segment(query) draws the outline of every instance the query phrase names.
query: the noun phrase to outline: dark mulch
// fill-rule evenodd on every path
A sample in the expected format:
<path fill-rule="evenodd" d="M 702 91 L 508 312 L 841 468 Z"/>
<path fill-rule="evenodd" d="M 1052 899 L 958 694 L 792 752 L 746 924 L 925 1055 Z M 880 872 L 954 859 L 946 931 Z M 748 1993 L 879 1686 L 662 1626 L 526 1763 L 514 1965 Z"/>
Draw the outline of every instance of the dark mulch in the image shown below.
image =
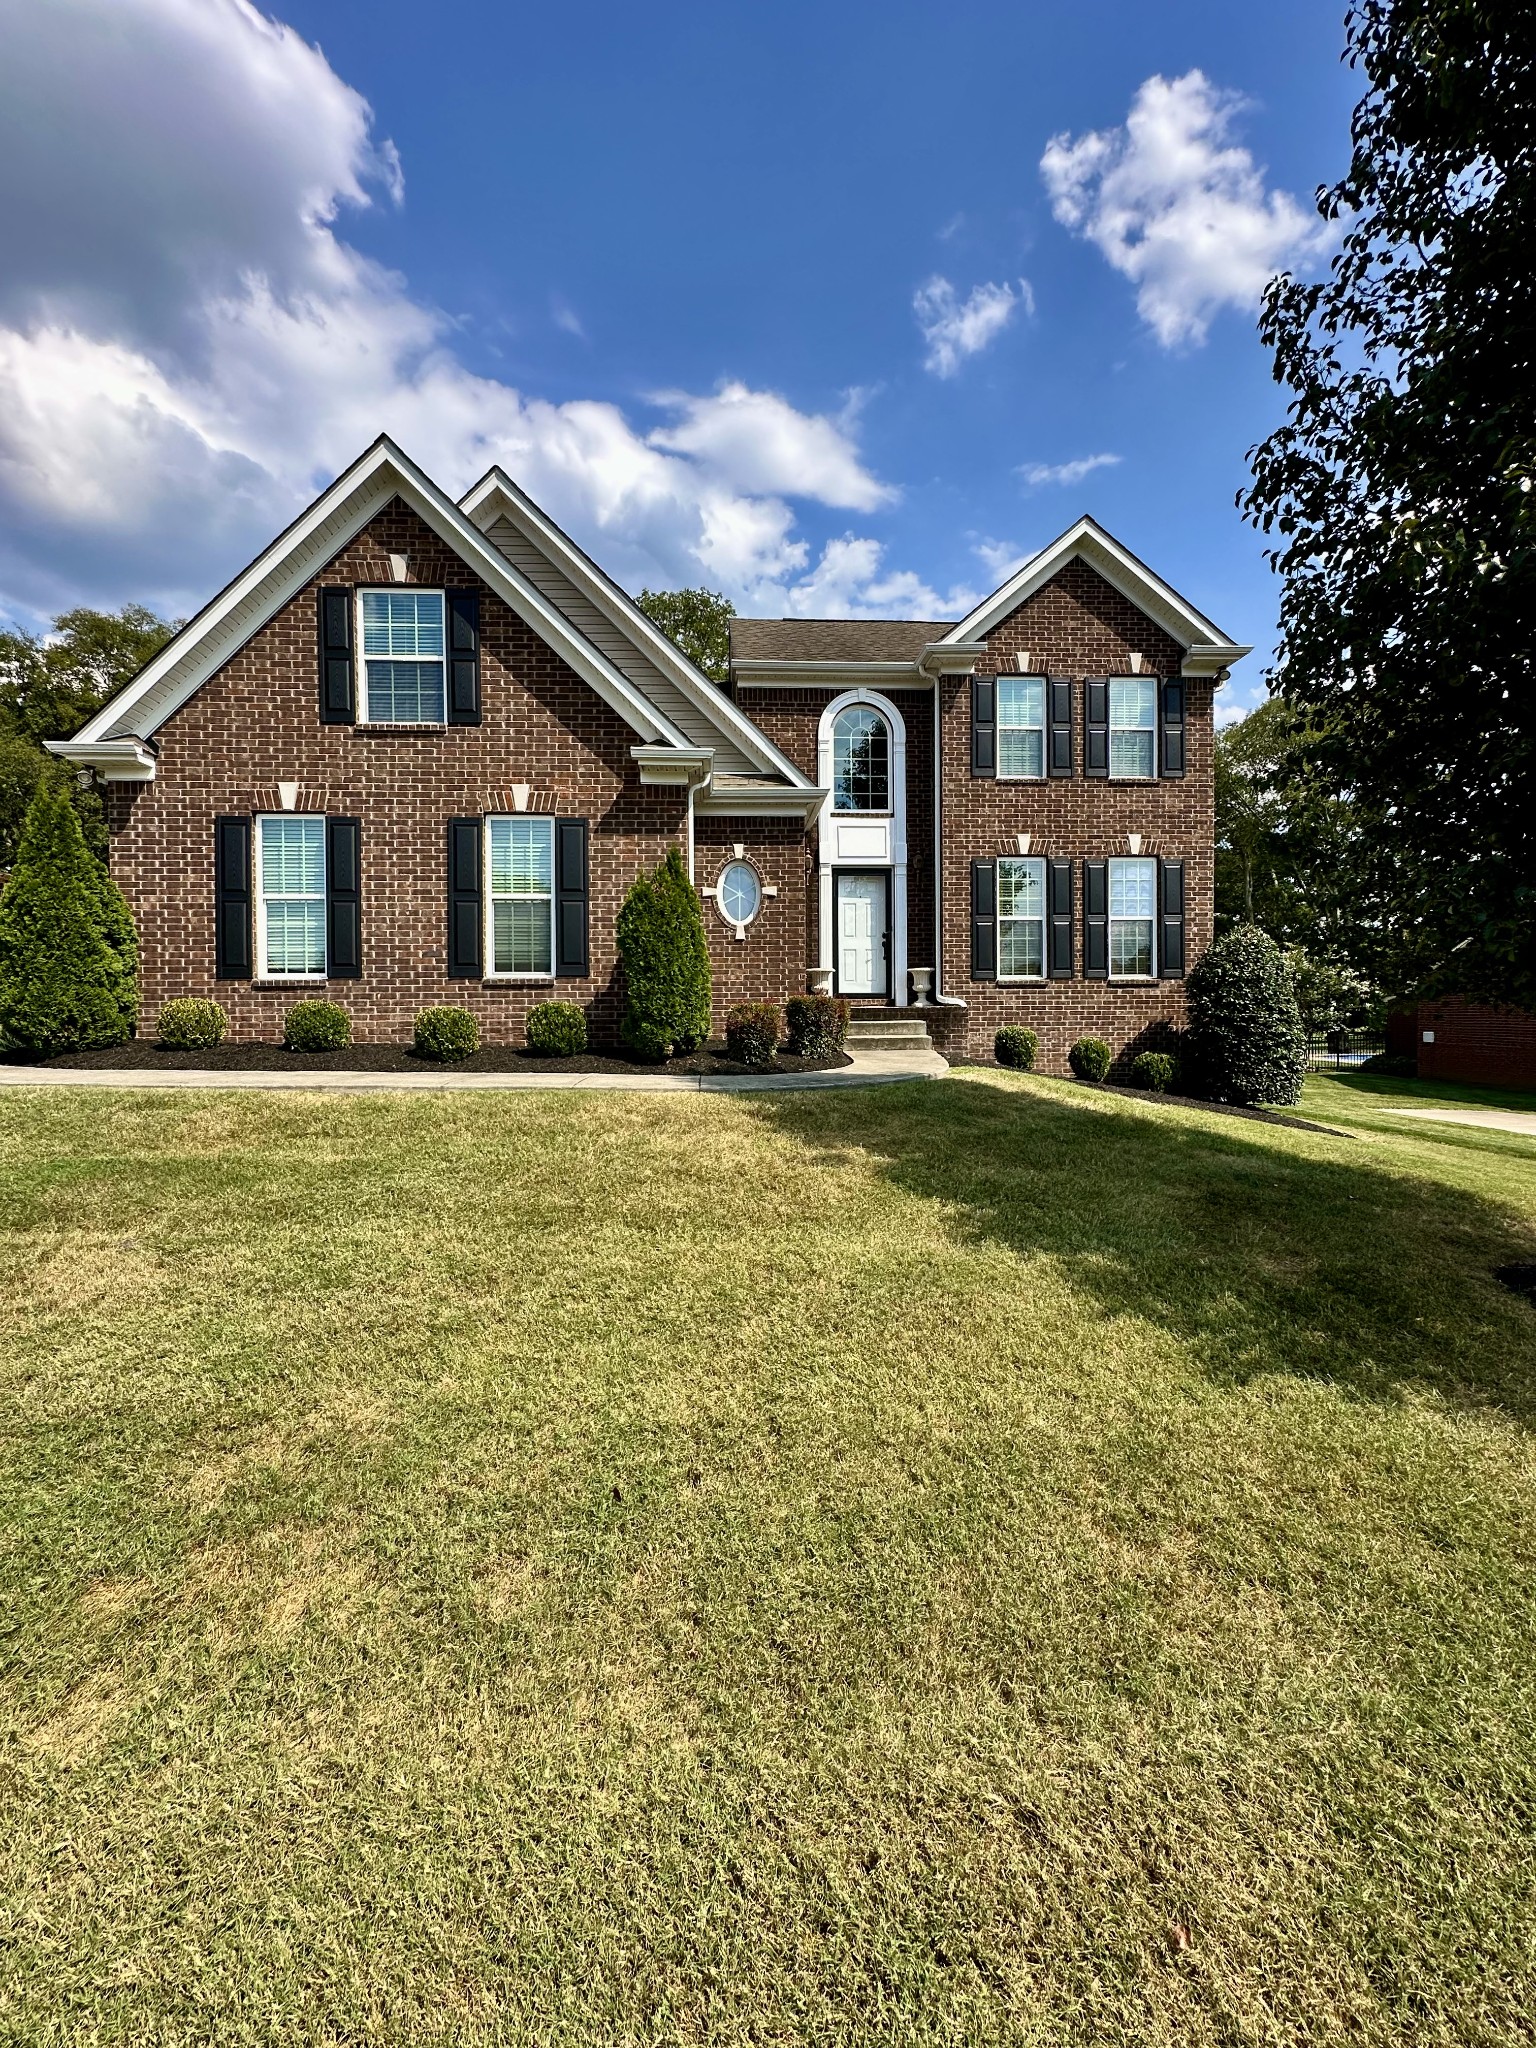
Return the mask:
<path fill-rule="evenodd" d="M 1493 1270 L 1493 1277 L 1508 1289 L 1523 1296 L 1536 1308 L 1536 1263 L 1521 1262 L 1503 1265 Z"/>
<path fill-rule="evenodd" d="M 1269 1109 L 1228 1104 L 1207 1099 L 1169 1093 L 1136 1089 L 1106 1082 L 1077 1081 L 1077 1085 L 1099 1092 L 1157 1105 L 1168 1105 L 1285 1126 L 1331 1136 L 1351 1137 L 1356 1134 Z M 990 1067 L 999 1071 L 1009 1071 L 996 1062 L 956 1060 L 952 1064 Z"/>
<path fill-rule="evenodd" d="M 134 1039 L 122 1045 L 32 1060 L 13 1052 L 0 1051 L 0 1060 L 7 1064 L 122 1070 L 421 1072 L 447 1070 L 457 1072 L 540 1072 L 722 1074 L 761 1072 L 795 1073 L 825 1071 L 850 1064 L 845 1054 L 817 1060 L 779 1052 L 767 1069 L 750 1069 L 726 1058 L 722 1044 L 709 1045 L 697 1053 L 656 1065 L 641 1065 L 615 1053 L 595 1051 L 573 1056 L 539 1057 L 520 1047 L 485 1047 L 465 1060 L 443 1063 L 421 1059 L 410 1047 L 356 1044 L 333 1052 L 295 1053 L 277 1044 L 228 1043 L 209 1050 L 174 1051 L 148 1039 Z"/>

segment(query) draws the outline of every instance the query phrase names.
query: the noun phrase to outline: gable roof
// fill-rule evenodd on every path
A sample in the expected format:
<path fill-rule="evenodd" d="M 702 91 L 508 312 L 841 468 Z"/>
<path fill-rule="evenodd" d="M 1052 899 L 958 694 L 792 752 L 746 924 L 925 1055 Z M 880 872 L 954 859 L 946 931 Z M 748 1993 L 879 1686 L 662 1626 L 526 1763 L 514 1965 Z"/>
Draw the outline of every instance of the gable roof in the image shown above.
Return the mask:
<path fill-rule="evenodd" d="M 949 644 L 978 641 L 1050 580 L 1067 562 L 1079 558 L 1185 648 L 1184 673 L 1214 675 L 1252 650 L 1250 646 L 1234 642 L 1089 516 L 1084 516 L 1026 562 L 1002 585 L 941 637 Z"/>
<path fill-rule="evenodd" d="M 461 509 L 509 559 L 521 562 L 553 601 L 561 605 L 655 703 L 696 743 L 715 746 L 717 772 L 779 776 L 796 788 L 810 788 L 805 777 L 707 676 L 663 633 L 626 592 L 497 466 L 460 500 Z"/>
<path fill-rule="evenodd" d="M 69 741 L 53 743 L 51 750 L 74 759 L 130 739 L 144 742 L 396 495 L 404 501 L 647 743 L 692 751 L 688 737 L 487 540 L 477 527 L 387 436 L 381 436 L 303 513 L 195 617 Z"/>
<path fill-rule="evenodd" d="M 762 619 L 737 617 L 730 621 L 730 648 L 732 661 L 916 662 L 926 648 L 950 632 L 950 621 L 907 621 L 884 619 Z"/>

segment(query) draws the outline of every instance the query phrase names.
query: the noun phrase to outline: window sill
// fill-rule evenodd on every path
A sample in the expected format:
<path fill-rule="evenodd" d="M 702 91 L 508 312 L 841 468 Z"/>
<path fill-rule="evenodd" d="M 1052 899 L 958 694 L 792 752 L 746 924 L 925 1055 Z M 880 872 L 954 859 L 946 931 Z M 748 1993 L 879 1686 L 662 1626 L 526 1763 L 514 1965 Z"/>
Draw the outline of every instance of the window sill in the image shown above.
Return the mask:
<path fill-rule="evenodd" d="M 297 975 L 260 974 L 253 977 L 252 987 L 270 989 L 300 987 L 324 987 L 330 978 L 325 974 Z"/>
<path fill-rule="evenodd" d="M 393 734 L 426 733 L 444 733 L 451 729 L 447 721 L 387 721 L 360 719 L 355 722 L 354 730 L 364 733 Z"/>
<path fill-rule="evenodd" d="M 535 972 L 533 973 L 489 973 L 482 976 L 482 986 L 533 985 L 552 985 L 557 977 L 551 972 Z"/>
<path fill-rule="evenodd" d="M 1110 986 L 1157 986 L 1160 978 L 1154 974 L 1148 975 L 1112 975 L 1107 978 Z"/>

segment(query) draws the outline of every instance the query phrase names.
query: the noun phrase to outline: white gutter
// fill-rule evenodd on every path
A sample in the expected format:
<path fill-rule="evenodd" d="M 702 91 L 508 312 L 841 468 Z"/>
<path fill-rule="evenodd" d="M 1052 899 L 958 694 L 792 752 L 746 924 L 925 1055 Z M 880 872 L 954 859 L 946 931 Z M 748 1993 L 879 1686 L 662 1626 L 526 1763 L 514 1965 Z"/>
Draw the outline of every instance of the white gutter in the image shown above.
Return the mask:
<path fill-rule="evenodd" d="M 153 743 L 132 735 L 112 739 L 44 741 L 46 751 L 77 767 L 92 770 L 107 781 L 150 782 L 155 779 L 155 766 L 158 750 Z"/>

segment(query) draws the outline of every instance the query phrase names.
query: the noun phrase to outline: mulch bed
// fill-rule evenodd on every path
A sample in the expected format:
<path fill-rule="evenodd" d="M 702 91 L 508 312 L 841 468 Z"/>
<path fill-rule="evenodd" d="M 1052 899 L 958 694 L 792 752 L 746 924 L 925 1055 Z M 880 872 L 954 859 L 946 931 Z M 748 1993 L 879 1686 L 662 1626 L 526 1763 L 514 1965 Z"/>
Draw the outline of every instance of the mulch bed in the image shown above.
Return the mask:
<path fill-rule="evenodd" d="M 12 1065 L 120 1070 L 278 1071 L 529 1073 L 539 1072 L 712 1074 L 725 1075 L 759 1072 L 794 1073 L 829 1071 L 851 1063 L 845 1053 L 819 1060 L 779 1052 L 767 1068 L 749 1068 L 726 1058 L 722 1043 L 709 1045 L 692 1055 L 643 1065 L 615 1053 L 594 1051 L 578 1055 L 540 1057 L 520 1047 L 490 1046 L 463 1060 L 445 1063 L 420 1058 L 410 1047 L 356 1044 L 333 1052 L 294 1053 L 277 1044 L 227 1043 L 209 1050 L 173 1051 L 150 1039 L 133 1039 L 122 1045 L 34 1060 L 0 1050 L 0 1061 Z"/>

